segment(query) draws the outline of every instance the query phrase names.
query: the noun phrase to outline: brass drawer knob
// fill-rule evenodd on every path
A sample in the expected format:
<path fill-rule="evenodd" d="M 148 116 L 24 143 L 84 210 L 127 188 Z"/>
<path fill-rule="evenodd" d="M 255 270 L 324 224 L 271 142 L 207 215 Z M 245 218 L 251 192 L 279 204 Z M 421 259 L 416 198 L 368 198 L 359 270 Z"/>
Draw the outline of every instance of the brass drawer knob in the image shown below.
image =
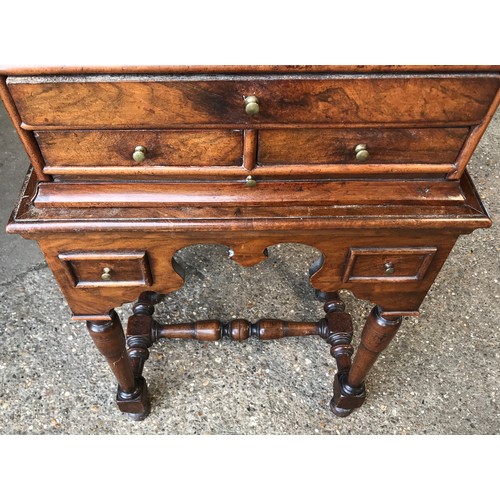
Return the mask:
<path fill-rule="evenodd" d="M 368 159 L 369 155 L 366 144 L 358 144 L 354 149 L 357 161 L 364 161 Z"/>
<path fill-rule="evenodd" d="M 111 270 L 109 267 L 105 267 L 104 269 L 103 267 L 103 272 L 101 276 L 101 278 L 103 281 L 107 281 L 111 280 Z"/>
<path fill-rule="evenodd" d="M 394 265 L 392 262 L 388 262 L 384 264 L 385 269 L 385 273 L 388 275 L 393 275 L 395 271 Z"/>
<path fill-rule="evenodd" d="M 245 98 L 245 111 L 248 115 L 253 116 L 258 114 L 260 110 L 258 98 L 255 96 L 249 96 Z"/>
<path fill-rule="evenodd" d="M 245 182 L 247 187 L 255 187 L 257 183 L 257 181 L 250 175 L 246 177 Z"/>
<path fill-rule="evenodd" d="M 146 157 L 146 148 L 142 146 L 137 146 L 134 151 L 132 156 L 133 160 L 139 163 L 144 161 Z"/>

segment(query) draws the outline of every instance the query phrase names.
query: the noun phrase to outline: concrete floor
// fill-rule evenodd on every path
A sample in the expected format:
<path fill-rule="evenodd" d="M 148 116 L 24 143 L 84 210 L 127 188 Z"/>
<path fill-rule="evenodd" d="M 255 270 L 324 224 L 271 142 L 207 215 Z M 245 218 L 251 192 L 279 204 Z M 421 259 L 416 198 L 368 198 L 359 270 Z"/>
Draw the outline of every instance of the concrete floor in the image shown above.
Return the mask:
<path fill-rule="evenodd" d="M 317 338 L 289 339 L 264 343 L 252 340 L 241 344 L 226 342 L 203 344 L 192 341 L 168 341 L 154 346 L 145 370 L 153 400 L 152 414 L 143 422 L 131 422 L 116 409 L 114 401 L 115 382 L 107 366 L 93 346 L 83 323 L 69 321 L 69 311 L 35 243 L 0 231 L 0 434 L 498 434 L 500 430 L 500 389 L 499 270 L 500 113 L 497 114 L 469 166 L 478 190 L 496 223 L 491 229 L 478 231 L 460 239 L 423 304 L 420 318 L 406 318 L 400 332 L 375 366 L 367 382 L 368 397 L 364 407 L 345 419 L 334 418 L 328 408 L 335 365 L 326 343 Z M 321 305 L 315 300 L 307 279 L 307 270 L 318 254 L 314 249 L 295 245 L 280 245 L 270 249 L 270 259 L 252 268 L 242 268 L 228 259 L 224 247 L 186 248 L 178 255 L 188 272 L 186 285 L 158 308 L 159 320 L 179 322 L 193 319 L 242 317 L 252 320 L 265 316 L 314 321 L 322 316 Z M 5 227 L 29 162 L 2 106 L 0 113 L 0 226 Z M 355 345 L 370 305 L 344 293 L 347 305 L 355 320 Z M 130 311 L 129 304 L 118 310 L 124 318 Z"/>

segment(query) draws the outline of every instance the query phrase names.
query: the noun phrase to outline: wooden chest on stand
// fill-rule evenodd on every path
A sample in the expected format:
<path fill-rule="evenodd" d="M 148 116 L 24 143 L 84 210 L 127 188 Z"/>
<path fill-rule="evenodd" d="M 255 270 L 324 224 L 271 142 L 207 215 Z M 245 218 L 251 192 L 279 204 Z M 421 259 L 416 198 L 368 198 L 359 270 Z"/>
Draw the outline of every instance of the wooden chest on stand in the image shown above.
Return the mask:
<path fill-rule="evenodd" d="M 151 409 L 143 370 L 151 344 L 161 338 L 188 338 L 206 341 L 227 337 L 241 341 L 253 335 L 263 340 L 302 335 L 320 335 L 329 345 L 338 367 L 330 409 L 341 417 L 361 406 L 365 398 L 364 380 L 373 363 L 397 332 L 403 316 L 414 316 L 459 236 L 491 224 L 465 168 L 499 103 L 500 67 L 322 66 L 176 66 L 172 67 L 84 68 L 0 68 L 2 98 L 30 159 L 32 165 L 7 230 L 38 242 L 75 319 L 84 321 L 98 349 L 105 356 L 118 382 L 117 404 L 134 419 L 144 419 Z M 157 323 L 153 309 L 163 296 L 183 286 L 183 273 L 174 256 L 179 249 L 198 243 L 225 244 L 236 262 L 248 267 L 266 259 L 266 247 L 286 242 L 307 244 L 321 251 L 322 259 L 312 267 L 310 280 L 324 306 L 325 316 L 316 322 L 294 322 L 283 319 L 263 319 L 253 324 L 241 318 L 224 324 L 216 319 L 176 325 Z M 352 322 L 337 291 L 344 289 L 374 304 L 353 359 Z M 125 334 L 114 308 L 136 300 Z"/>

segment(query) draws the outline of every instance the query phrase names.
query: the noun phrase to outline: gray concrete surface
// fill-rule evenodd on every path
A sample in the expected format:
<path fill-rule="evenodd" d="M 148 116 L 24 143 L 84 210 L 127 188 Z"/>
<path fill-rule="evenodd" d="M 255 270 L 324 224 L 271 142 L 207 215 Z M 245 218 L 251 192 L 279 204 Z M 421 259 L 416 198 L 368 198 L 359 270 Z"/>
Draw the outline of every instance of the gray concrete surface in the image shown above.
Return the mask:
<path fill-rule="evenodd" d="M 398 335 L 371 372 L 367 385 L 368 398 L 363 408 L 346 419 L 334 418 L 328 408 L 335 365 L 327 345 L 318 338 L 299 338 L 264 343 L 252 340 L 241 344 L 225 342 L 202 344 L 192 341 L 166 341 L 153 347 L 145 372 L 153 398 L 153 414 L 142 423 L 131 422 L 116 409 L 114 401 L 115 382 L 107 366 L 93 346 L 83 324 L 69 321 L 69 311 L 35 243 L 0 232 L 0 434 L 498 434 L 500 429 L 499 268 L 500 113 L 498 113 L 471 161 L 470 170 L 496 224 L 490 230 L 481 230 L 460 239 L 423 304 L 420 317 L 406 319 Z M 307 280 L 308 267 L 317 256 L 315 249 L 294 245 L 281 245 L 271 248 L 269 259 L 253 268 L 242 268 L 228 259 L 224 247 L 186 248 L 179 255 L 188 271 L 186 287 L 170 295 L 158 310 L 159 320 L 185 321 L 194 319 L 243 317 L 252 320 L 265 316 L 316 321 L 323 313 Z M 27 157 L 2 107 L 0 114 L 0 223 L 4 228 L 27 168 Z M 346 302 L 354 317 L 357 343 L 362 323 L 372 306 L 345 293 Z M 128 304 L 118 311 L 124 317 L 131 311 Z"/>

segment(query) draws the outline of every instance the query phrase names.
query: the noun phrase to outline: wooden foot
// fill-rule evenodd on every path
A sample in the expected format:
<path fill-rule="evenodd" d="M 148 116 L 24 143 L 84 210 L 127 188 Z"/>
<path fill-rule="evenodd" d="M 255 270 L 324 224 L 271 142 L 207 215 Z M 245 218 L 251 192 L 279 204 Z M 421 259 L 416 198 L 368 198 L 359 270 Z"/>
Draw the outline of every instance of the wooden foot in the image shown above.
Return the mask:
<path fill-rule="evenodd" d="M 351 359 L 354 350 L 350 344 L 352 339 L 352 323 L 350 315 L 344 311 L 344 305 L 338 294 L 333 292 L 323 293 L 317 294 L 318 298 L 326 301 L 324 307 L 326 315 L 320 334 L 331 346 L 331 354 L 336 360 L 338 370 L 334 380 L 334 395 L 330 403 L 330 408 L 335 415 L 342 417 L 349 415 L 353 409 L 358 408 L 362 405 L 366 397 L 364 381 L 366 376 L 380 354 L 388 345 L 396 333 L 402 322 L 401 316 L 388 319 L 383 317 L 381 309 L 377 306 L 373 308 L 365 324 L 361 337 L 361 341 L 352 364 Z"/>
<path fill-rule="evenodd" d="M 336 416 L 343 417 L 350 415 L 353 409 L 361 407 L 365 399 L 365 393 L 364 384 L 357 388 L 354 388 L 348 385 L 347 380 L 347 372 L 339 372 L 335 375 L 333 389 L 334 395 L 330 402 L 330 408 Z"/>
<path fill-rule="evenodd" d="M 396 333 L 402 321 L 402 317 L 397 317 L 390 320 L 382 317 L 380 307 L 375 307 L 371 312 L 364 327 L 361 337 L 361 341 L 351 367 L 347 370 L 339 370 L 334 381 L 334 394 L 330 406 L 334 414 L 338 416 L 347 416 L 356 408 L 361 407 L 366 397 L 364 381 L 369 371 L 382 351 L 386 348 Z"/>
<path fill-rule="evenodd" d="M 121 323 L 115 311 L 110 311 L 111 321 L 87 321 L 87 327 L 88 331 L 95 344 L 98 349 L 105 357 L 118 382 L 117 399 L 117 403 L 119 408 L 122 412 L 147 415 L 149 412 L 149 404 L 147 386 L 142 377 L 135 377 L 132 364 L 127 354 L 124 334 Z"/>
<path fill-rule="evenodd" d="M 163 299 L 162 295 L 152 292 L 145 292 L 140 295 L 138 300 L 133 307 L 133 315 L 129 317 L 127 327 L 127 344 L 128 346 L 127 355 L 130 360 L 136 384 L 136 393 L 131 395 L 122 393 L 118 390 L 117 397 L 117 403 L 121 411 L 126 412 L 132 420 L 137 421 L 143 420 L 149 415 L 151 408 L 150 397 L 146 381 L 142 375 L 145 363 L 149 356 L 149 349 L 156 338 L 157 323 L 153 320 L 154 305 L 158 303 Z"/>
<path fill-rule="evenodd" d="M 343 417 L 348 416 L 354 408 L 360 407 L 363 403 L 365 396 L 364 385 L 354 388 L 348 385 L 347 380 L 347 376 L 351 368 L 351 358 L 354 350 L 351 344 L 353 333 L 353 328 L 350 314 L 345 312 L 345 306 L 338 293 L 334 292 L 322 292 L 317 294 L 318 299 L 325 301 L 324 309 L 326 313 L 326 317 L 324 321 L 324 326 L 320 334 L 331 346 L 330 353 L 336 359 L 337 369 L 337 373 L 334 379 L 333 389 L 334 395 L 330 403 L 330 407 L 332 411 L 336 416 Z"/>
<path fill-rule="evenodd" d="M 122 412 L 127 413 L 130 418 L 135 421 L 140 421 L 145 419 L 150 413 L 151 407 L 148 389 L 145 379 L 142 377 L 138 377 L 135 379 L 136 383 L 136 391 L 131 394 L 122 392 L 118 388 L 117 395 L 117 405 Z"/>

